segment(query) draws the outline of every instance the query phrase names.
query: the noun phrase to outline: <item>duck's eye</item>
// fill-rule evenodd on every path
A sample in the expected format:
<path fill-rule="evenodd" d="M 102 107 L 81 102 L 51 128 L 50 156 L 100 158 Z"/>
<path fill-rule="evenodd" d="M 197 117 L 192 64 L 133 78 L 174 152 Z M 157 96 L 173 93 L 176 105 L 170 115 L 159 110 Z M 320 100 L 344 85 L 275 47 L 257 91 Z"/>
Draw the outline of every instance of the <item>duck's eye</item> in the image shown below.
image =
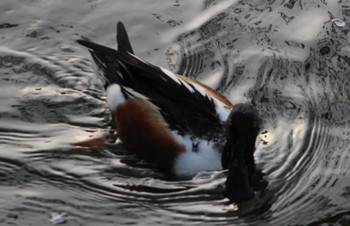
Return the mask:
<path fill-rule="evenodd" d="M 227 124 L 229 127 L 232 126 L 233 122 L 232 123 L 232 119 L 229 119 L 227 122 Z"/>
<path fill-rule="evenodd" d="M 253 121 L 252 125 L 254 129 L 255 128 L 257 127 L 257 121 Z"/>

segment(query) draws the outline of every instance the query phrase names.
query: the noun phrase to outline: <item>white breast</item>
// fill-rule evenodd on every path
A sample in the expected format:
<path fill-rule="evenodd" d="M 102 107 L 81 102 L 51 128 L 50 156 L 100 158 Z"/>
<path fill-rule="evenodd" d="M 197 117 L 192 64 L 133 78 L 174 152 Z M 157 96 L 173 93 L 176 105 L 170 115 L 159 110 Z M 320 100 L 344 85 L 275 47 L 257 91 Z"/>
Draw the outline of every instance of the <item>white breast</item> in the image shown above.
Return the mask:
<path fill-rule="evenodd" d="M 209 171 L 218 170 L 222 169 L 221 162 L 221 155 L 218 150 L 215 149 L 215 145 L 213 142 L 209 142 L 205 140 L 200 140 L 192 141 L 189 136 L 181 136 L 174 134 L 179 142 L 183 143 L 186 147 L 186 151 L 178 156 L 175 162 L 174 167 L 174 173 L 177 175 L 189 175 L 194 174 L 201 171 Z M 193 141 L 196 143 L 194 151 Z"/>

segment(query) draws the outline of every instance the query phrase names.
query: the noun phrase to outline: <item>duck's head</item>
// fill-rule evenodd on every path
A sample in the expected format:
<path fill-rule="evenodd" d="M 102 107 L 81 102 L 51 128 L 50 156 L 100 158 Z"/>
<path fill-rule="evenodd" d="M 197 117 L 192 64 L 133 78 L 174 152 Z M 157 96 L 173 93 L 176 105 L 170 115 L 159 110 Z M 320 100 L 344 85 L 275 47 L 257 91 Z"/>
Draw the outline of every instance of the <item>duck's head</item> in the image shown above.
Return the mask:
<path fill-rule="evenodd" d="M 226 139 L 227 141 L 223 150 L 222 157 L 222 165 L 224 169 L 228 169 L 228 173 L 225 185 L 224 193 L 225 197 L 229 198 L 231 201 L 238 202 L 246 201 L 254 196 L 254 190 L 252 186 L 252 177 L 255 171 L 254 155 L 256 139 L 260 130 L 261 119 L 256 108 L 250 104 L 247 103 L 235 105 L 227 120 L 226 127 Z"/>

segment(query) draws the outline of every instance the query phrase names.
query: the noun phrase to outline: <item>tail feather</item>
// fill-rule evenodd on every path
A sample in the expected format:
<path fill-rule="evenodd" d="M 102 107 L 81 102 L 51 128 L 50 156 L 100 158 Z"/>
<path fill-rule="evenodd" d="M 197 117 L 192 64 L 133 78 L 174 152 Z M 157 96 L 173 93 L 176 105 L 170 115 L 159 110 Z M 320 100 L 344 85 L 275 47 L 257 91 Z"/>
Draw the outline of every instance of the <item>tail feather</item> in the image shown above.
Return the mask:
<path fill-rule="evenodd" d="M 118 50 L 124 52 L 128 52 L 134 54 L 132 47 L 130 43 L 128 35 L 126 31 L 125 27 L 122 22 L 118 22 L 117 25 L 117 33 L 116 38 L 118 46 Z"/>
<path fill-rule="evenodd" d="M 106 90 L 108 86 L 115 83 L 122 85 L 125 85 L 125 76 L 130 77 L 126 80 L 133 81 L 132 76 L 127 76 L 132 73 L 127 68 L 124 63 L 130 61 L 130 60 L 135 62 L 134 58 L 128 54 L 133 54 L 133 50 L 130 43 L 128 35 L 126 31 L 125 27 L 122 22 L 118 22 L 116 28 L 117 26 L 117 34 L 116 38 L 118 46 L 118 50 L 113 49 L 103 46 L 94 43 L 87 39 L 76 40 L 78 43 L 88 48 L 91 55 L 98 68 L 99 75 L 104 81 L 104 87 Z"/>
<path fill-rule="evenodd" d="M 162 80 L 162 77 L 167 77 L 161 70 L 161 69 L 147 62 L 142 60 L 134 55 L 129 53 L 114 49 L 85 40 L 76 40 L 79 44 L 88 48 L 93 59 L 96 63 L 99 69 L 103 71 L 102 75 L 106 77 L 108 84 L 117 83 L 123 86 L 132 87 L 132 86 L 125 84 L 126 81 L 133 82 L 136 73 L 140 77 L 148 77 L 157 80 L 157 79 Z"/>
<path fill-rule="evenodd" d="M 93 59 L 97 66 L 100 77 L 104 82 L 104 88 L 107 89 L 107 87 L 111 84 L 115 83 L 119 84 L 120 83 L 122 78 L 118 73 L 120 70 L 120 64 L 116 63 L 109 64 L 107 68 L 103 58 L 102 59 L 101 55 L 95 53 L 93 49 L 89 49 L 89 51 Z M 80 41 L 79 39 L 78 42 L 79 43 L 83 45 Z"/>

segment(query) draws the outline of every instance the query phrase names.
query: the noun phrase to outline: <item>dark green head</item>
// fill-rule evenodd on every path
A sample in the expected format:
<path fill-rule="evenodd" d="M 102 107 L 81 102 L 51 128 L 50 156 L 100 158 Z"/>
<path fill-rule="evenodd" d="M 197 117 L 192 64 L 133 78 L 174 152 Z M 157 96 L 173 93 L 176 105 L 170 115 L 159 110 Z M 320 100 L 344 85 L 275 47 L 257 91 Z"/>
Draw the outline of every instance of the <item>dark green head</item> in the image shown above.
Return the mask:
<path fill-rule="evenodd" d="M 224 169 L 228 169 L 227 179 L 225 185 L 224 195 L 232 201 L 237 202 L 246 201 L 254 196 L 254 190 L 252 186 L 252 177 L 255 171 L 254 155 L 256 139 L 259 133 L 261 124 L 261 120 L 259 116 L 257 108 L 250 104 L 247 103 L 243 104 L 239 104 L 234 106 L 226 122 L 226 143 L 222 155 L 222 165 Z"/>

